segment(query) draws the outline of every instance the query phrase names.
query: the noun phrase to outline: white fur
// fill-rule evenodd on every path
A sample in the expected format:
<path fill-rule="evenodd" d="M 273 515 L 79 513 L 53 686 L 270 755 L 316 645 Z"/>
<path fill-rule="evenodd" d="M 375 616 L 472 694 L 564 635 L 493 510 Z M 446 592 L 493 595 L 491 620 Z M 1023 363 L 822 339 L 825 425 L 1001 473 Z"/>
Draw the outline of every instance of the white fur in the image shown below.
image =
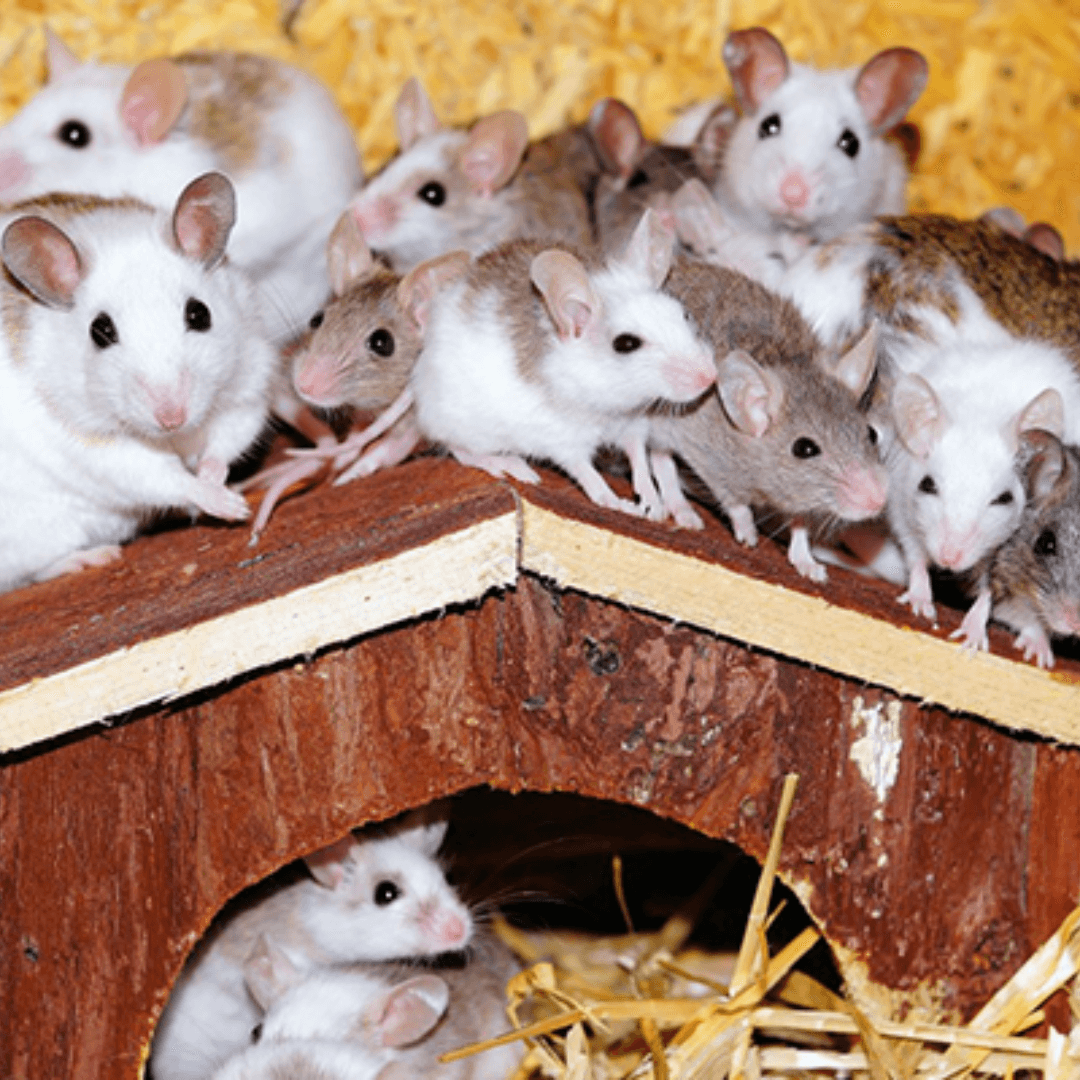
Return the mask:
<path fill-rule="evenodd" d="M 65 228 L 89 268 L 68 311 L 17 298 L 9 291 L 3 302 L 9 309 L 26 308 L 27 333 L 3 337 L 0 348 L 0 590 L 55 572 L 52 565 L 77 551 L 129 540 L 147 515 L 170 508 L 200 508 L 220 516 L 241 517 L 247 512 L 242 498 L 195 475 L 200 465 L 214 460 L 226 466 L 244 454 L 264 427 L 276 354 L 266 340 L 256 295 L 246 276 L 225 263 L 209 272 L 165 243 L 166 216 L 123 207 L 74 218 Z M 185 403 L 189 419 L 181 430 L 168 433 L 153 419 L 153 394 L 166 393 Z M 101 311 L 110 314 L 119 334 L 119 343 L 101 351 L 90 341 L 89 326 Z M 185 329 L 185 303 L 193 296 L 211 311 L 212 327 L 201 334 Z"/>
<path fill-rule="evenodd" d="M 978 339 L 979 325 L 973 326 L 973 343 L 911 347 L 903 356 L 905 369 L 922 376 L 936 393 L 947 417 L 947 425 L 925 459 L 914 456 L 897 442 L 889 456 L 890 482 L 889 520 L 911 567 L 923 561 L 964 571 L 1003 542 L 1018 524 L 1025 500 L 1023 484 L 1015 469 L 1016 444 L 1013 423 L 1022 410 L 1046 388 L 1055 388 L 1062 396 L 1065 417 L 1064 442 L 1080 440 L 1080 378 L 1065 355 L 1043 343 L 1010 341 L 1005 344 Z M 927 476 L 932 478 L 939 494 L 920 493 L 917 485 Z M 989 323 L 982 327 L 992 337 L 1005 333 Z M 1005 506 L 994 501 L 1006 491 L 1013 497 Z"/>
<path fill-rule="evenodd" d="M 281 63 L 277 73 L 290 84 L 284 105 L 267 117 L 263 150 L 255 167 L 231 176 L 237 191 L 238 213 L 230 249 L 231 257 L 260 283 L 270 301 L 274 337 L 290 335 L 323 303 L 329 291 L 325 262 L 325 245 L 336 220 L 363 179 L 353 134 L 326 88 L 313 77 Z M 170 207 L 186 184 L 202 173 L 223 167 L 210 146 L 176 128 L 160 143 L 140 147 L 119 117 L 119 102 L 131 68 L 85 63 L 63 73 L 46 85 L 0 132 L 0 176 L 16 182 L 0 183 L 0 196 L 6 202 L 58 191 L 114 196 L 131 195 L 160 207 Z M 91 128 L 92 142 L 85 149 L 73 149 L 54 137 L 59 125 L 67 119 L 81 119 Z"/>
<path fill-rule="evenodd" d="M 629 422 L 655 400 L 685 402 L 698 398 L 705 388 L 691 379 L 712 363 L 710 350 L 696 335 L 677 300 L 658 291 L 642 270 L 615 259 L 591 277 L 601 308 L 579 336 L 558 337 L 543 312 L 539 316 L 547 325 L 548 345 L 534 380 L 523 376 L 509 331 L 498 312 L 498 290 L 476 296 L 465 281 L 456 282 L 439 295 L 412 378 L 419 426 L 428 437 L 471 455 L 516 455 L 552 460 L 580 482 L 592 499 L 610 506 L 613 496 L 592 469 L 591 460 L 602 444 L 616 443 L 633 453 L 628 441 L 643 439 L 645 428 Z M 639 335 L 646 344 L 630 354 L 616 354 L 611 341 L 623 332 Z"/>
<path fill-rule="evenodd" d="M 434 857 L 443 829 L 406 820 L 387 836 L 373 835 L 344 846 L 338 883 L 332 888 L 307 878 L 285 887 L 236 915 L 196 951 L 181 974 L 154 1036 L 152 1063 L 155 1080 L 197 1080 L 208 1075 L 231 1054 L 245 1048 L 262 1013 L 246 990 L 244 966 L 261 935 L 299 971 L 307 972 L 317 965 L 426 956 L 465 946 L 471 934 L 472 922 L 467 909 L 453 892 Z M 376 886 L 390 880 L 401 888 L 401 897 L 383 906 L 375 902 Z M 460 933 L 449 937 L 455 919 L 460 923 Z"/>

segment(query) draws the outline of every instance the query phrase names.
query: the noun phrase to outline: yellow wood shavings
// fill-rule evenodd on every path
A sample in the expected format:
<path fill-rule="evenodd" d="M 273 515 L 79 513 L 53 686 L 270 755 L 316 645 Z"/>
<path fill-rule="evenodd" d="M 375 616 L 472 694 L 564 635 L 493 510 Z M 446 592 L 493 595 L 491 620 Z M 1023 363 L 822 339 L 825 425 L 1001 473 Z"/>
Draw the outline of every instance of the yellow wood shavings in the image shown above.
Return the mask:
<path fill-rule="evenodd" d="M 719 51 L 730 29 L 761 24 L 778 35 L 793 59 L 825 66 L 857 66 L 883 47 L 910 45 L 927 55 L 931 72 L 928 88 L 911 115 L 923 130 L 925 146 L 910 188 L 911 208 L 973 216 L 994 205 L 1012 205 L 1029 220 L 1049 220 L 1063 232 L 1070 251 L 1080 250 L 1080 193 L 1074 166 L 1080 146 L 1080 9 L 1070 0 L 862 0 L 689 0 L 675 5 L 646 0 L 587 0 L 569 6 L 533 0 L 498 3 L 476 0 L 424 6 L 405 0 L 303 0 L 285 33 L 279 0 L 182 0 L 178 2 L 6 0 L 0 27 L 0 120 L 8 118 L 40 85 L 44 74 L 42 26 L 45 18 L 81 56 L 122 63 L 193 48 L 247 49 L 288 59 L 321 76 L 332 87 L 354 127 L 369 170 L 382 163 L 396 148 L 391 106 L 406 78 L 419 74 L 445 121 L 462 122 L 500 108 L 521 108 L 535 137 L 584 118 L 591 104 L 604 94 L 624 97 L 638 112 L 648 133 L 657 134 L 688 104 L 731 91 Z"/>

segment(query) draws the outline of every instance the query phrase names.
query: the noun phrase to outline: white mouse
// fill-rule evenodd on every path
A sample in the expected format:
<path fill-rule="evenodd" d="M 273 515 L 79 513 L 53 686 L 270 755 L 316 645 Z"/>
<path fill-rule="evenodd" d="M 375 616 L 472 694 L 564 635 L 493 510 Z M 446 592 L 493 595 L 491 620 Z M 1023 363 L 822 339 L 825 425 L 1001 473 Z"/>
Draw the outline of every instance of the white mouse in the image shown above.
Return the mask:
<path fill-rule="evenodd" d="M 505 1080 L 522 1057 L 522 1044 L 513 1043 L 444 1064 L 437 1059 L 446 1052 L 502 1034 L 507 1030 L 507 984 L 522 968 L 507 946 L 491 933 L 477 934 L 465 953 L 446 962 L 361 965 L 300 971 L 281 950 L 261 938 L 245 964 L 245 978 L 251 995 L 266 1011 L 258 1039 L 260 1045 L 289 1045 L 302 1053 L 305 1045 L 321 1057 L 322 1046 L 337 1039 L 387 1061 L 381 1080 Z M 255 1052 L 246 1050 L 243 1056 L 252 1059 Z"/>
<path fill-rule="evenodd" d="M 264 429 L 277 355 L 265 336 L 257 294 L 247 276 L 231 267 L 224 254 L 233 218 L 233 190 L 226 177 L 211 173 L 190 183 L 169 215 L 136 201 L 54 196 L 18 206 L 6 214 L 0 250 L 9 281 L 0 288 L 4 327 L 0 346 L 0 589 L 112 560 L 148 517 L 171 508 L 199 511 L 228 520 L 243 520 L 249 511 L 243 497 L 224 486 L 229 465 L 244 455 Z"/>
<path fill-rule="evenodd" d="M 692 402 L 716 381 L 713 353 L 692 327 L 681 304 L 660 290 L 671 266 L 673 235 L 647 210 L 623 255 L 591 269 L 567 251 L 519 241 L 476 259 L 468 274 L 443 285 L 431 302 L 421 350 L 407 394 L 415 396 L 417 423 L 423 435 L 448 447 L 461 462 L 532 483 L 539 479 L 524 458 L 549 460 L 567 472 L 596 504 L 637 514 L 662 512 L 646 459 L 647 409 L 657 401 Z M 640 504 L 617 497 L 592 463 L 597 450 L 610 443 L 628 453 Z"/>
<path fill-rule="evenodd" d="M 859 69 L 823 70 L 790 62 L 781 43 L 761 26 L 730 33 L 722 54 L 733 84 L 741 115 L 733 125 L 724 110 L 716 112 L 723 162 L 713 188 L 723 212 L 733 218 L 741 238 L 737 259 L 726 264 L 766 281 L 775 261 L 788 258 L 790 243 L 817 243 L 835 237 L 852 226 L 884 213 L 900 213 L 904 210 L 907 169 L 903 152 L 884 136 L 901 121 L 926 84 L 928 71 L 925 59 L 911 48 L 891 48 L 877 54 Z M 698 137 L 701 144 L 715 137 L 707 122 Z"/>
<path fill-rule="evenodd" d="M 587 244 L 591 241 L 589 209 L 572 164 L 553 151 L 563 143 L 552 141 L 530 147 L 525 117 L 509 109 L 481 118 L 468 130 L 443 126 L 418 79 L 407 81 L 395 107 L 400 152 L 365 185 L 349 205 L 369 245 L 401 272 L 449 251 L 462 250 L 477 254 L 511 239 L 523 237 L 544 238 L 554 243 Z"/>
<path fill-rule="evenodd" d="M 246 989 L 244 965 L 261 935 L 283 952 L 298 970 L 306 972 L 315 966 L 435 955 L 465 948 L 474 928 L 468 909 L 456 896 L 435 857 L 447 824 L 414 813 L 386 831 L 368 830 L 359 838 L 350 834 L 338 843 L 305 859 L 311 876 L 281 888 L 221 924 L 202 941 L 183 970 L 157 1027 L 151 1059 L 155 1080 L 194 1080 L 203 1077 L 248 1043 L 262 1011 Z"/>
<path fill-rule="evenodd" d="M 227 174 L 236 187 L 238 210 L 229 256 L 255 278 L 267 294 L 275 337 L 292 336 L 322 303 L 328 291 L 323 252 L 333 225 L 364 177 L 352 132 L 326 87 L 305 72 L 272 58 L 225 52 L 202 52 L 145 61 L 135 67 L 80 62 L 52 33 L 47 33 L 48 83 L 0 131 L 0 200 L 8 202 L 55 191 L 133 196 L 160 207 L 171 207 L 186 183 L 211 169 Z"/>
<path fill-rule="evenodd" d="M 212 1074 L 215 1080 L 371 1080 L 404 1049 L 429 1033 L 445 1013 L 450 995 L 446 983 L 435 974 L 423 974 L 395 981 L 362 969 L 336 967 L 304 972 L 265 937 L 259 937 L 245 965 L 245 978 L 252 997 L 266 1012 L 254 1044 L 241 1049 Z"/>

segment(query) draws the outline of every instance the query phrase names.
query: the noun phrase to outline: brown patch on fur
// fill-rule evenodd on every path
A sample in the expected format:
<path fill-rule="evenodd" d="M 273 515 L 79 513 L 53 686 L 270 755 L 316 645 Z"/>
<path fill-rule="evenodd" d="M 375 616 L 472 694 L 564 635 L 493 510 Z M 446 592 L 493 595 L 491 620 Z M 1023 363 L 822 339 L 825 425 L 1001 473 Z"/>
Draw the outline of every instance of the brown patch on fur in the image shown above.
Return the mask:
<path fill-rule="evenodd" d="M 290 81 L 281 66 L 269 58 L 240 53 L 194 52 L 176 58 L 187 78 L 190 93 L 188 106 L 179 126 L 190 135 L 208 144 L 218 156 L 224 170 L 241 175 L 268 157 L 277 157 L 280 147 L 264 147 L 266 116 L 281 103 L 290 90 Z"/>
<path fill-rule="evenodd" d="M 914 305 L 930 304 L 955 321 L 959 316 L 959 303 L 955 285 L 957 272 L 982 302 L 991 317 L 1018 338 L 1047 341 L 1066 350 L 1080 363 L 1080 264 L 1060 262 L 986 221 L 964 221 L 942 215 L 912 215 L 879 219 L 877 247 L 880 254 L 868 268 L 867 307 L 898 329 L 917 330 L 910 310 Z"/>

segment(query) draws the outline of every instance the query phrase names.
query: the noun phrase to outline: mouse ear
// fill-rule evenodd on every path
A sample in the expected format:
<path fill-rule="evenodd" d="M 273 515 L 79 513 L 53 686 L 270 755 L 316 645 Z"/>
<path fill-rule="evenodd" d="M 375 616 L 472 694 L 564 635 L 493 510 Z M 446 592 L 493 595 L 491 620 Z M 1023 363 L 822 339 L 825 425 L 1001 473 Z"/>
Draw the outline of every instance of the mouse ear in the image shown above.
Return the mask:
<path fill-rule="evenodd" d="M 35 216 L 19 217 L 7 226 L 0 242 L 4 264 L 13 277 L 36 298 L 50 308 L 69 309 L 74 305 L 74 293 L 84 276 L 82 262 L 75 246 L 63 231 L 45 219 Z"/>
<path fill-rule="evenodd" d="M 265 1011 L 288 990 L 302 981 L 304 974 L 290 959 L 284 951 L 272 944 L 265 934 L 260 934 L 243 964 L 244 981 L 255 1002 Z"/>
<path fill-rule="evenodd" d="M 590 110 L 586 126 L 604 171 L 617 178 L 623 184 L 633 175 L 646 149 L 646 140 L 637 117 L 633 110 L 619 99 L 610 97 L 599 100 Z"/>
<path fill-rule="evenodd" d="M 209 270 L 223 258 L 226 245 L 235 220 L 236 208 L 235 191 L 231 182 L 222 173 L 213 172 L 202 175 L 189 183 L 179 197 L 173 214 L 172 225 L 173 240 L 181 253 L 200 262 Z"/>
<path fill-rule="evenodd" d="M 717 363 L 717 389 L 726 413 L 736 428 L 745 434 L 758 438 L 765 434 L 778 418 L 784 399 L 783 386 L 775 374 L 757 363 L 750 354 L 742 350 L 733 350 Z"/>
<path fill-rule="evenodd" d="M 504 110 L 478 120 L 471 130 L 466 143 L 459 156 L 459 165 L 473 192 L 488 198 L 506 185 L 517 171 L 528 144 L 527 122 L 522 114 L 513 110 Z"/>
<path fill-rule="evenodd" d="M 402 278 L 397 290 L 397 300 L 400 308 L 412 317 L 419 329 L 423 331 L 429 318 L 432 303 L 440 288 L 468 271 L 472 260 L 467 251 L 453 251 L 424 262 L 417 266 Z"/>
<path fill-rule="evenodd" d="M 919 459 L 926 459 L 944 431 L 948 418 L 937 396 L 930 385 L 920 376 L 913 374 L 906 374 L 899 376 L 890 398 L 893 418 L 899 437 L 909 452 Z"/>
<path fill-rule="evenodd" d="M 435 975 L 421 975 L 397 984 L 373 1002 L 355 1031 L 356 1035 L 369 1037 L 374 1028 L 380 1047 L 395 1048 L 409 1045 L 426 1036 L 445 1014 L 449 1001 L 449 989 L 445 981 Z"/>
<path fill-rule="evenodd" d="M 1063 238 L 1059 231 L 1049 223 L 1043 222 L 1035 222 L 1023 232 L 1022 237 L 1030 246 L 1059 262 L 1065 259 L 1065 246 Z"/>
<path fill-rule="evenodd" d="M 704 256 L 710 253 L 720 253 L 733 236 L 733 229 L 708 187 L 697 177 L 683 183 L 672 198 L 672 208 L 678 238 L 697 255 Z"/>
<path fill-rule="evenodd" d="M 1024 432 L 1021 438 L 1020 455 L 1025 476 L 1025 484 L 1029 498 L 1041 500 L 1049 496 L 1062 480 L 1067 464 L 1067 460 L 1061 441 L 1052 433 L 1039 429 L 1031 429 Z"/>
<path fill-rule="evenodd" d="M 823 363 L 825 370 L 850 390 L 857 398 L 861 398 L 869 385 L 877 366 L 879 334 L 878 323 L 874 320 L 855 345 L 830 362 L 827 358 Z"/>
<path fill-rule="evenodd" d="M 540 293 L 559 337 L 563 340 L 580 337 L 600 310 L 601 305 L 585 267 L 574 255 L 558 249 L 549 249 L 537 255 L 530 265 L 530 278 Z"/>
<path fill-rule="evenodd" d="M 434 857 L 439 850 L 448 828 L 447 806 L 442 802 L 437 802 L 407 813 L 390 829 L 388 835 L 402 841 L 428 857 Z"/>
<path fill-rule="evenodd" d="M 47 24 L 44 29 L 46 51 L 47 83 L 51 84 L 69 74 L 81 66 L 82 62 L 58 35 Z"/>
<path fill-rule="evenodd" d="M 163 140 L 173 128 L 186 106 L 188 98 L 187 81 L 182 68 L 176 61 L 166 58 L 155 58 L 141 63 L 133 70 L 124 87 L 119 107 L 119 114 L 124 125 L 140 146 L 152 145 Z"/>
<path fill-rule="evenodd" d="M 721 167 L 728 143 L 739 118 L 737 111 L 730 105 L 722 102 L 710 112 L 696 136 L 691 146 L 694 161 L 700 171 L 706 176 L 715 176 Z"/>
<path fill-rule="evenodd" d="M 899 47 L 882 51 L 870 59 L 857 74 L 855 85 L 855 93 L 867 121 L 874 132 L 879 133 L 897 125 L 924 90 L 928 79 L 928 65 L 924 57 L 914 49 Z"/>
<path fill-rule="evenodd" d="M 723 48 L 722 57 L 730 75 L 741 110 L 745 114 L 753 114 L 765 99 L 787 79 L 790 70 L 788 58 L 782 44 L 763 26 L 730 32 Z"/>
<path fill-rule="evenodd" d="M 1052 387 L 1047 387 L 1026 404 L 1007 425 L 1006 435 L 1011 441 L 1014 447 L 1018 447 L 1020 438 L 1024 432 L 1033 429 L 1038 429 L 1049 432 L 1060 439 L 1063 437 L 1065 420 L 1063 399 L 1059 391 Z"/>
<path fill-rule="evenodd" d="M 358 223 L 350 210 L 346 210 L 339 218 L 329 238 L 327 245 L 327 264 L 331 287 L 334 295 L 339 297 L 351 286 L 371 276 L 376 264 Z"/>
<path fill-rule="evenodd" d="M 669 274 L 674 254 L 676 236 L 674 230 L 667 225 L 654 208 L 646 208 L 637 225 L 620 260 L 622 264 L 644 274 L 654 289 L 659 289 Z"/>
<path fill-rule="evenodd" d="M 441 130 L 443 126 L 436 115 L 431 101 L 418 78 L 414 76 L 407 80 L 400 93 L 394 108 L 395 123 L 400 150 L 403 152 L 411 148 L 418 140 Z"/>
<path fill-rule="evenodd" d="M 339 888 L 346 875 L 345 863 L 349 860 L 354 849 L 359 846 L 358 841 L 350 833 L 335 843 L 308 855 L 303 860 L 315 881 L 322 887 L 333 890 Z"/>

